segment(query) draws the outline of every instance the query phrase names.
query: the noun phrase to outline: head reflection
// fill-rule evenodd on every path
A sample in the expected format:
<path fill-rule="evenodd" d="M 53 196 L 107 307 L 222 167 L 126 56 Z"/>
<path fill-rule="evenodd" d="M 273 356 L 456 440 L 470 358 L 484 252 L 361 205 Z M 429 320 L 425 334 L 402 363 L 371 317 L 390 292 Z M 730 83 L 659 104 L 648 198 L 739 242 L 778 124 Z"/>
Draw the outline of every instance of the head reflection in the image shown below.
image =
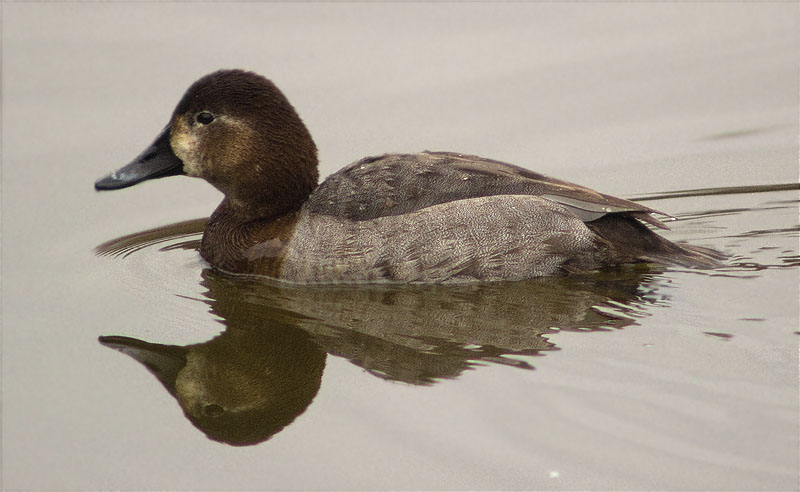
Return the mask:
<path fill-rule="evenodd" d="M 149 343 L 126 337 L 101 337 L 101 343 L 129 355 L 146 366 L 178 401 L 188 419 L 211 439 L 235 445 L 249 445 L 264 441 L 293 421 L 311 402 L 319 389 L 326 356 L 302 331 L 292 327 L 265 323 L 260 329 L 228 328 L 221 335 L 206 343 L 181 347 Z"/>
<path fill-rule="evenodd" d="M 226 327 L 222 334 L 208 342 L 184 347 L 156 344 L 121 336 L 100 337 L 101 343 L 131 356 L 149 369 L 178 401 L 188 419 L 211 439 L 235 445 L 249 445 L 264 441 L 288 425 L 308 407 L 319 389 L 327 354 L 345 358 L 377 377 L 423 386 L 460 375 L 463 371 L 488 362 L 532 368 L 522 355 L 533 355 L 556 348 L 543 336 L 558 330 L 597 330 L 623 327 L 632 323 L 643 304 L 655 302 L 641 284 L 652 274 L 638 268 L 597 273 L 587 277 L 551 278 L 525 282 L 460 285 L 367 285 L 293 286 L 224 275 L 207 270 L 202 273 L 210 309 Z"/>

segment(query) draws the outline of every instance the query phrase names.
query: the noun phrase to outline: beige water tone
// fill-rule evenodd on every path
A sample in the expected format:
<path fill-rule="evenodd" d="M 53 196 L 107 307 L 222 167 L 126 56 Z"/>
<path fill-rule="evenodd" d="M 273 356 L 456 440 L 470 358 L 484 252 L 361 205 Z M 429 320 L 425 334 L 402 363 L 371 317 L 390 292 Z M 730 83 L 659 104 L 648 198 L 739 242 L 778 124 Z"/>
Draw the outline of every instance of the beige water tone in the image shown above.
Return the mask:
<path fill-rule="evenodd" d="M 798 194 L 797 4 L 468 4 L 464 5 L 264 4 L 3 4 L 2 322 L 2 489 L 59 489 L 796 489 L 798 473 Z M 731 267 L 712 275 L 671 268 L 581 281 L 442 292 L 426 290 L 327 292 L 279 291 L 209 274 L 197 255 L 198 225 L 168 225 L 209 215 L 220 196 L 201 182 L 177 177 L 102 196 L 91 188 L 95 178 L 126 161 L 148 143 L 188 84 L 218 67 L 242 67 L 264 73 L 280 85 L 307 123 L 319 146 L 323 176 L 364 155 L 432 149 L 487 155 L 661 209 L 679 217 L 665 236 L 732 253 Z M 194 419 L 191 406 L 208 387 L 194 385 L 204 370 L 223 366 L 254 386 L 237 401 L 255 409 L 270 382 L 246 376 L 265 363 L 305 378 L 289 418 L 260 428 L 259 444 L 235 447 Z M 131 357 L 134 345 L 188 360 L 160 379 Z M 726 189 L 726 195 L 687 191 L 701 188 Z M 157 233 L 135 234 L 159 226 L 169 226 Z"/>

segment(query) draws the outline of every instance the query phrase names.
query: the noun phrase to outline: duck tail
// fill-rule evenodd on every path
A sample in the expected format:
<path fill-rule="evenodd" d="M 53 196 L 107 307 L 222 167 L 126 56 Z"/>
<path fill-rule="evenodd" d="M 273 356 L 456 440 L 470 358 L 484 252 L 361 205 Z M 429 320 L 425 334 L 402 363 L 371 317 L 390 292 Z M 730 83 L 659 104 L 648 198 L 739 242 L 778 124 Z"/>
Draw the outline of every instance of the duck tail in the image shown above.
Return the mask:
<path fill-rule="evenodd" d="M 599 237 L 608 249 L 610 263 L 619 263 L 648 262 L 675 265 L 690 268 L 711 269 L 723 266 L 722 262 L 727 256 L 720 252 L 713 249 L 704 247 L 672 242 L 653 232 L 638 220 L 638 217 L 623 213 L 612 213 L 585 224 Z"/>

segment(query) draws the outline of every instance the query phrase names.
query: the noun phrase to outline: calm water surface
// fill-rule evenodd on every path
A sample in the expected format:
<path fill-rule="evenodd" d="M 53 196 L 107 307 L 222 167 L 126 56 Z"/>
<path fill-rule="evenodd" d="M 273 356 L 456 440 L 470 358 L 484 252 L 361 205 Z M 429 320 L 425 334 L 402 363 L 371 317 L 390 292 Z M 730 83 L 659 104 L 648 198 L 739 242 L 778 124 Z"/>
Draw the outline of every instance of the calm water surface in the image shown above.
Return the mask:
<path fill-rule="evenodd" d="M 398 5 L 166 4 L 3 4 L 2 345 L 2 489 L 462 489 L 797 490 L 799 470 L 798 378 L 800 230 L 798 223 L 798 5 Z M 362 156 L 389 151 L 454 150 L 493 157 L 639 201 L 676 216 L 666 237 L 718 249 L 731 255 L 725 267 L 715 271 L 646 267 L 614 269 L 577 277 L 470 286 L 291 286 L 213 273 L 196 253 L 204 221 L 221 197 L 204 183 L 181 177 L 100 195 L 91 189 L 94 179 L 132 158 L 160 130 L 185 87 L 205 72 L 232 65 L 250 68 L 275 79 L 318 139 L 323 176 Z"/>

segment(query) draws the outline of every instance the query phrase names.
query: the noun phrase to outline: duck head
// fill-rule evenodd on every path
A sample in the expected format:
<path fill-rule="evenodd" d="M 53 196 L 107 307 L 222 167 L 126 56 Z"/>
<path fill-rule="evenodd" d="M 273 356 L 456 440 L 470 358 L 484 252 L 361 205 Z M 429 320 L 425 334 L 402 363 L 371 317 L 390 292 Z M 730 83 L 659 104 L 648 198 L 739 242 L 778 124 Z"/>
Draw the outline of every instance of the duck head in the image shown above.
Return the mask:
<path fill-rule="evenodd" d="M 127 187 L 149 179 L 182 174 L 204 179 L 225 194 L 228 206 L 245 214 L 266 217 L 284 213 L 298 207 L 316 187 L 318 176 L 316 147 L 310 134 L 295 110 L 283 94 L 272 82 L 257 74 L 240 70 L 221 70 L 203 77 L 190 86 L 176 107 L 168 124 L 151 145 L 130 163 L 96 181 L 96 190 L 109 190 Z"/>

